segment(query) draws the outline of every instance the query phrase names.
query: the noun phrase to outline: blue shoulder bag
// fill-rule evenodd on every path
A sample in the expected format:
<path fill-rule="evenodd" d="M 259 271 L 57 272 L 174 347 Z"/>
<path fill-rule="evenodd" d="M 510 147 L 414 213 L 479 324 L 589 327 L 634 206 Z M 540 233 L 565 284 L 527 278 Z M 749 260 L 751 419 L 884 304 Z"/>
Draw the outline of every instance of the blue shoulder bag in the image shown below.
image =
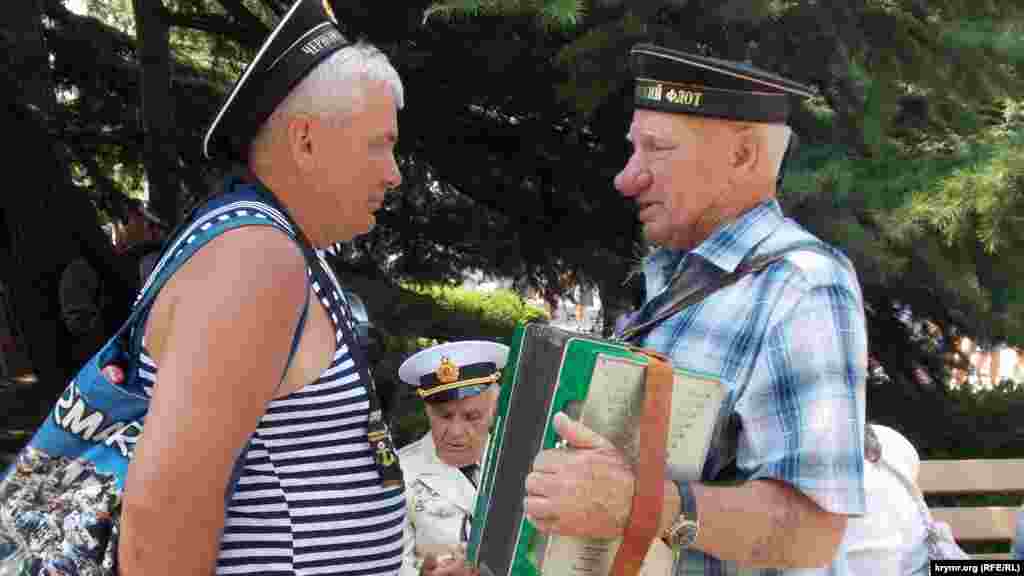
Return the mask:
<path fill-rule="evenodd" d="M 229 192 L 201 206 L 171 236 L 160 259 L 138 297 L 130 317 L 120 329 L 74 376 L 45 421 L 0 479 L 0 576 L 72 575 L 87 576 L 112 576 L 117 574 L 117 545 L 121 498 L 128 466 L 149 406 L 149 397 L 139 376 L 138 359 L 145 316 L 157 294 L 175 272 L 206 243 L 228 230 L 249 225 L 275 226 L 296 240 L 294 223 L 256 194 L 245 190 Z M 299 342 L 309 304 L 308 299 L 301 314 L 288 361 L 289 365 Z"/>

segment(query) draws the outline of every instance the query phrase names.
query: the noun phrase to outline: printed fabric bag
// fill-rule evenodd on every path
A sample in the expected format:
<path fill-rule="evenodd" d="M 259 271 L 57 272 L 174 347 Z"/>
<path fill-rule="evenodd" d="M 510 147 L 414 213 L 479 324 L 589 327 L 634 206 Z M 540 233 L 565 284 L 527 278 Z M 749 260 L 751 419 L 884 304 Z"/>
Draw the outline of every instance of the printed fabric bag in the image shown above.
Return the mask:
<path fill-rule="evenodd" d="M 0 479 L 0 576 L 72 575 L 79 576 L 112 576 L 117 574 L 117 548 L 120 505 L 127 469 L 148 408 L 149 394 L 138 377 L 137 359 L 143 330 L 137 330 L 160 289 L 177 270 L 206 243 L 230 229 L 248 225 L 273 225 L 295 238 L 289 221 L 251 190 L 226 193 L 200 207 L 177 229 L 138 297 L 134 309 L 122 328 L 79 370 L 36 433 Z M 292 346 L 293 354 L 305 316 L 304 312 Z"/>

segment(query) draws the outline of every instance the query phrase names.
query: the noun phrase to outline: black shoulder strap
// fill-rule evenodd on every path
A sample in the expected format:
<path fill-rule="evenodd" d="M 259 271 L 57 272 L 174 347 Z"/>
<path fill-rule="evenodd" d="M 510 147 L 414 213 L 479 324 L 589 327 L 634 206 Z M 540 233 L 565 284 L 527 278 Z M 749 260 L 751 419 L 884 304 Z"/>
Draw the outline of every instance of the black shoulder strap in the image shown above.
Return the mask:
<path fill-rule="evenodd" d="M 360 376 L 366 384 L 369 404 L 368 441 L 374 449 L 373 458 L 385 487 L 401 486 L 403 479 L 402 472 L 389 427 L 383 418 L 380 401 L 367 359 L 362 357 L 354 332 L 349 324 L 352 317 L 350 308 L 344 295 L 339 292 L 336 299 L 344 309 L 345 319 L 338 319 L 341 331 L 352 345 L 351 352 L 359 369 Z M 332 274 L 315 251 L 311 242 L 290 215 L 286 207 L 262 183 L 255 190 L 285 216 L 294 226 L 296 236 L 309 261 L 311 272 L 325 292 L 330 292 L 333 286 L 338 283 L 332 279 Z"/>
<path fill-rule="evenodd" d="M 647 321 L 626 328 L 616 338 L 622 341 L 630 341 L 645 333 L 668 318 L 688 307 L 699 302 L 713 293 L 736 282 L 749 274 L 756 273 L 781 260 L 791 253 L 801 251 L 812 251 L 821 253 L 831 257 L 834 255 L 819 241 L 803 241 L 782 249 L 753 257 L 740 263 L 734 271 L 705 284 L 693 286 L 672 286 L 673 297 Z"/>

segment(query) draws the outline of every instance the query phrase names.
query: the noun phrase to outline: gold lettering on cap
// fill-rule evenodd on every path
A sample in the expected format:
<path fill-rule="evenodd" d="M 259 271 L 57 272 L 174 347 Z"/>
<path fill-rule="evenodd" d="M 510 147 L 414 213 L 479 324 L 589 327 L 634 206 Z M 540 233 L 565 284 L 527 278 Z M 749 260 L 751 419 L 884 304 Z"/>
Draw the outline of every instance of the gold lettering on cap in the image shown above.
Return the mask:
<path fill-rule="evenodd" d="M 676 104 L 694 107 L 700 107 L 702 104 L 703 92 L 686 90 L 679 89 L 681 90 L 670 89 L 666 94 L 666 99 L 670 102 Z"/>
<path fill-rule="evenodd" d="M 665 101 L 670 103 L 695 108 L 700 108 L 703 104 L 704 92 L 699 90 L 694 90 L 677 86 L 675 87 L 670 83 L 666 85 L 660 82 L 645 81 L 637 86 L 638 96 L 643 99 L 655 101 Z"/>
<path fill-rule="evenodd" d="M 652 100 L 659 101 L 662 99 L 662 84 L 655 84 L 657 85 L 640 86 L 641 97 Z"/>

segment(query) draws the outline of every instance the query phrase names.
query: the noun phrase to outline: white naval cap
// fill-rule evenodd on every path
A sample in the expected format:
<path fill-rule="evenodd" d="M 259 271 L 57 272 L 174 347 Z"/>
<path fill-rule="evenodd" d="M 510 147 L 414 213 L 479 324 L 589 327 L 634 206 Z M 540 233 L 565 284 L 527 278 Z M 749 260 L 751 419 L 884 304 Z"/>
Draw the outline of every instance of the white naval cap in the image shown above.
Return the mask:
<path fill-rule="evenodd" d="M 418 395 L 426 402 L 444 402 L 478 395 L 500 379 L 502 370 L 506 364 L 509 347 L 492 341 L 470 340 L 445 343 L 422 350 L 405 360 L 399 368 L 399 378 L 408 385 L 416 389 Z"/>

